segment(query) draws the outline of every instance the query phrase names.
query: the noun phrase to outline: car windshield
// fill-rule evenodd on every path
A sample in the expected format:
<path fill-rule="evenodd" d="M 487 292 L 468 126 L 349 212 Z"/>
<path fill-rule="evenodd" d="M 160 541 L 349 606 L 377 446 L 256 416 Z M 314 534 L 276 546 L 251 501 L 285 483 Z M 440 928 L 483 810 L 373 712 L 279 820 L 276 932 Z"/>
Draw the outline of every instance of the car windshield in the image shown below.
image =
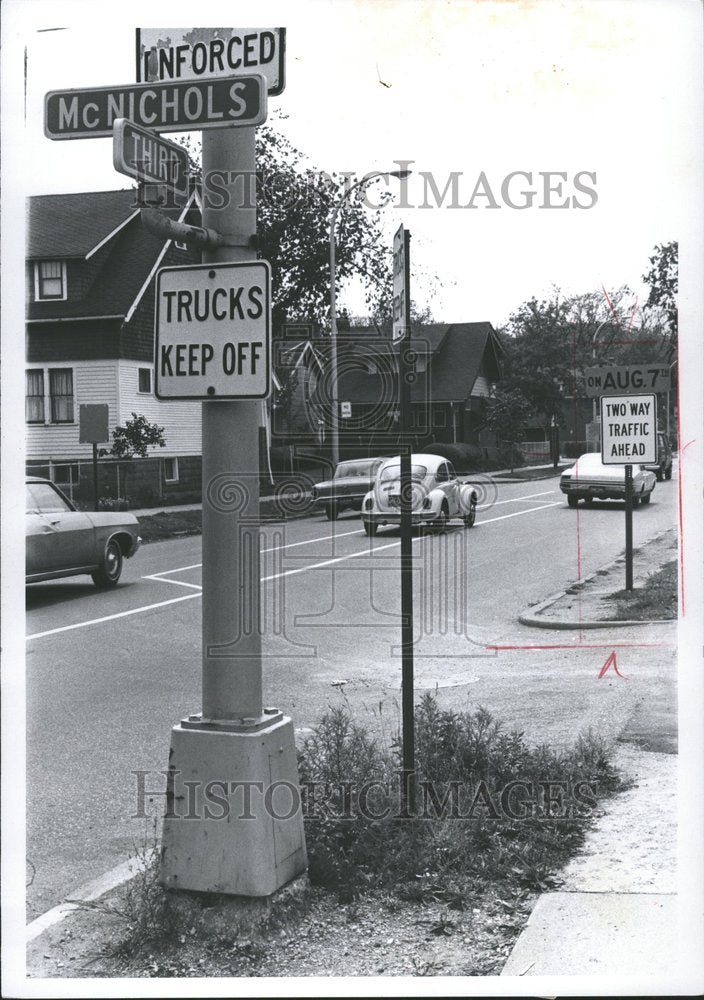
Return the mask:
<path fill-rule="evenodd" d="M 373 474 L 380 463 L 379 460 L 375 461 L 365 461 L 352 461 L 339 464 L 336 469 L 334 475 L 334 479 L 345 478 L 368 478 Z"/>
<path fill-rule="evenodd" d="M 382 470 L 380 478 L 380 482 L 386 482 L 400 480 L 400 462 L 399 464 L 389 465 Z M 422 465 L 411 465 L 411 475 L 412 479 L 419 481 L 424 479 L 427 474 L 427 468 Z"/>
<path fill-rule="evenodd" d="M 26 512 L 31 513 L 68 513 L 71 509 L 61 495 L 48 483 L 26 483 Z"/>

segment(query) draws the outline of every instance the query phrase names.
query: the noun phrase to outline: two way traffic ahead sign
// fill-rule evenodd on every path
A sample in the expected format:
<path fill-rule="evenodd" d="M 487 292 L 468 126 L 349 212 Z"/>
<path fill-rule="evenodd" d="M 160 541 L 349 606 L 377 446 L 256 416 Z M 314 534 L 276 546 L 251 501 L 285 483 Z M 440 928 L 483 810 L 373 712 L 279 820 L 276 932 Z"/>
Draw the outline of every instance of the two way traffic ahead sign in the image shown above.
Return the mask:
<path fill-rule="evenodd" d="M 605 465 L 650 464 L 657 462 L 657 398 L 655 394 L 605 396 L 601 397 L 602 461 Z"/>
<path fill-rule="evenodd" d="M 157 273 L 156 296 L 156 367 L 155 390 L 157 398 L 213 400 L 268 397 L 270 385 L 271 324 L 270 319 L 270 267 L 266 261 L 248 261 L 237 263 L 219 263 L 163 268 Z"/>

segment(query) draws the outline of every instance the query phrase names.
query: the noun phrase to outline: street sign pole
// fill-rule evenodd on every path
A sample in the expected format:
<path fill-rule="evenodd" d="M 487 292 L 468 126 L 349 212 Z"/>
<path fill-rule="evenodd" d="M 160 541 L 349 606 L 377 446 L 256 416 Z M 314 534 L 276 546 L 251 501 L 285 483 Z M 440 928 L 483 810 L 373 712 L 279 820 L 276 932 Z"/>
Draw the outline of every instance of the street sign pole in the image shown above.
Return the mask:
<path fill-rule="evenodd" d="M 268 896 L 305 870 L 307 864 L 301 807 L 290 790 L 299 787 L 293 722 L 275 708 L 263 708 L 260 606 L 259 479 L 259 401 L 249 399 L 202 402 L 203 534 L 202 715 L 191 716 L 172 728 L 167 801 L 172 804 L 164 819 L 160 879 L 167 887 L 257 897 Z M 256 231 L 255 128 L 237 128 L 203 134 L 203 175 L 214 171 L 228 183 L 218 190 L 218 208 L 209 203 L 204 189 L 203 224 L 225 236 L 225 244 L 204 251 L 204 263 L 243 262 L 257 258 L 250 242 Z M 178 815 L 179 803 L 187 803 L 188 816 Z M 208 789 L 216 788 L 217 799 L 208 799 Z M 285 789 L 275 796 L 277 785 Z"/>
<path fill-rule="evenodd" d="M 633 590 L 633 537 L 632 532 L 633 500 L 633 468 L 632 464 L 625 464 L 625 489 L 626 493 L 625 528 L 625 588 L 628 592 Z"/>
<path fill-rule="evenodd" d="M 399 401 L 401 440 L 400 459 L 401 559 L 402 709 L 402 790 L 404 811 L 412 814 L 415 808 L 414 693 L 412 539 L 412 502 L 410 402 L 411 387 L 414 377 L 411 359 L 410 294 L 410 233 L 403 229 L 404 269 L 404 309 L 405 325 L 403 335 L 399 342 Z"/>
<path fill-rule="evenodd" d="M 98 510 L 99 495 L 98 476 L 98 448 L 97 443 L 93 442 L 92 445 L 93 480 L 94 492 L 94 510 Z"/>

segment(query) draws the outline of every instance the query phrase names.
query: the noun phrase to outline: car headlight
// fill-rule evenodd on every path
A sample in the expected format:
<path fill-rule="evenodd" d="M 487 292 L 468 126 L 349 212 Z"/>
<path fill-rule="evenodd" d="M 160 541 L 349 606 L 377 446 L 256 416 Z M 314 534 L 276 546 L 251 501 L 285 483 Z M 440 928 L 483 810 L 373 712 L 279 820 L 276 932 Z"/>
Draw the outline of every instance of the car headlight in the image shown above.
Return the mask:
<path fill-rule="evenodd" d="M 422 508 L 426 510 L 431 508 L 432 505 L 430 497 L 427 496 L 423 498 L 422 504 Z"/>
<path fill-rule="evenodd" d="M 367 511 L 371 510 L 373 505 L 373 499 L 372 497 L 368 497 L 365 501 L 364 506 Z"/>

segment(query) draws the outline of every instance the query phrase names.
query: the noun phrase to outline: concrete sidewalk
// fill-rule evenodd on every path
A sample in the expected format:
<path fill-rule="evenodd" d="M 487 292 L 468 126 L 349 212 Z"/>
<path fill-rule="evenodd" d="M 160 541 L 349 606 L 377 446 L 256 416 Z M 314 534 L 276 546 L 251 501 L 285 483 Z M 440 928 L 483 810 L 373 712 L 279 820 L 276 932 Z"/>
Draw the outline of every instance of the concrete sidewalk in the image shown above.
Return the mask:
<path fill-rule="evenodd" d="M 649 753 L 624 744 L 616 752 L 616 763 L 635 783 L 632 788 L 607 801 L 601 817 L 587 838 L 582 851 L 564 870 L 562 890 L 541 895 L 502 972 L 502 976 L 556 976 L 593 975 L 674 977 L 679 967 L 678 940 L 678 911 L 676 877 L 677 756 L 669 753 Z"/>

